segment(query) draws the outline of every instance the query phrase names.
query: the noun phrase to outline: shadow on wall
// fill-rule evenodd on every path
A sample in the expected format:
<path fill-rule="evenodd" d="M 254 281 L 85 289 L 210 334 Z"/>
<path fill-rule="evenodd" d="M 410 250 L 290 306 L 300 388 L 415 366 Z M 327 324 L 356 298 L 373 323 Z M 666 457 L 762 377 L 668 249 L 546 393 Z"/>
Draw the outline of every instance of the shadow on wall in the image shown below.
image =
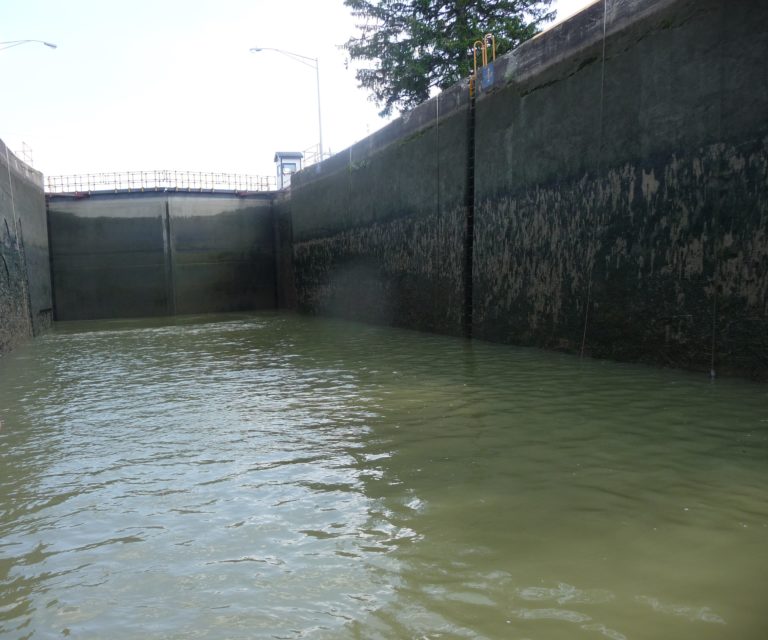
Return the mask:
<path fill-rule="evenodd" d="M 377 265 L 374 261 L 362 258 L 336 267 L 330 275 L 325 293 L 320 296 L 320 314 L 374 324 L 387 325 L 397 325 L 397 316 L 394 301 L 399 299 L 398 293 L 392 290 L 398 285 L 390 279 L 383 278 Z"/>

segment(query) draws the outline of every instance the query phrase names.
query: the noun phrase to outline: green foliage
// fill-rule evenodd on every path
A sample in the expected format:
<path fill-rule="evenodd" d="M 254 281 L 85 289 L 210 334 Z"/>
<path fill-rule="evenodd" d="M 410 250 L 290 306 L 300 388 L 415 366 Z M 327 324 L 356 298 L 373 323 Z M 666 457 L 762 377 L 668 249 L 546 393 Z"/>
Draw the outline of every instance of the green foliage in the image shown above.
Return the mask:
<path fill-rule="evenodd" d="M 349 39 L 344 45 L 351 59 L 371 63 L 357 71 L 356 77 L 361 87 L 370 90 L 372 99 L 382 108 L 381 115 L 390 115 L 393 109 L 406 110 L 427 99 L 433 86 L 444 90 L 471 72 L 473 43 L 489 32 L 496 37 L 497 54 L 503 54 L 537 33 L 541 25 L 554 17 L 554 12 L 550 11 L 550 0 L 344 0 L 357 20 L 358 35 Z"/>

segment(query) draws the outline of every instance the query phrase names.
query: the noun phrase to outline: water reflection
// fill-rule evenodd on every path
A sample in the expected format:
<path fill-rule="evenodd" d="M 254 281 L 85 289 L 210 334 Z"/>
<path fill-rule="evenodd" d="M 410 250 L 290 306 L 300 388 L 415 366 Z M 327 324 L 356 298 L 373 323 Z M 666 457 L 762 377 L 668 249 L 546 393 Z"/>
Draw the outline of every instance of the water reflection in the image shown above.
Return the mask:
<path fill-rule="evenodd" d="M 251 316 L 59 325 L 58 332 L 0 360 L 0 479 L 0 633 L 10 637 L 311 638 L 697 638 L 763 638 L 766 622 L 762 610 L 768 513 L 763 498 L 768 479 L 765 387 L 732 381 L 711 384 L 692 376 L 385 329 L 270 314 Z"/>

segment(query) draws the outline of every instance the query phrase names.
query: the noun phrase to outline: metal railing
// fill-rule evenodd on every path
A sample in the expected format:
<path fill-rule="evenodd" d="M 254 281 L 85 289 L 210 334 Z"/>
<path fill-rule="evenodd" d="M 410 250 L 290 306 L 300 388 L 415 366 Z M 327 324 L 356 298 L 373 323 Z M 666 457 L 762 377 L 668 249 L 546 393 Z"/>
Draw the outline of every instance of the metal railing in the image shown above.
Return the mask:
<path fill-rule="evenodd" d="M 273 191 L 277 189 L 275 176 L 257 176 L 237 174 L 164 170 L 153 170 L 54 176 L 47 176 L 45 182 L 46 192 L 54 194 L 83 193 L 112 191 L 117 192 L 152 191 L 187 191 L 210 192 L 218 191 L 253 192 Z"/>
<path fill-rule="evenodd" d="M 303 151 L 303 167 L 305 168 L 312 165 L 322 161 L 323 157 L 320 152 L 319 145 L 314 145 Z"/>

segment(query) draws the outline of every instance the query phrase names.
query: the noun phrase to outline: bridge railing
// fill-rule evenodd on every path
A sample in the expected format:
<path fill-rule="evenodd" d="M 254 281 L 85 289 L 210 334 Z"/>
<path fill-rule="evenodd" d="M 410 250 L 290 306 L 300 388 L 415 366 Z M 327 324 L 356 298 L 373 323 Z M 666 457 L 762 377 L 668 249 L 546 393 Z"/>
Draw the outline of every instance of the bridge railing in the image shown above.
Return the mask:
<path fill-rule="evenodd" d="M 164 170 L 153 170 L 54 176 L 47 176 L 45 182 L 46 193 L 87 193 L 97 191 L 131 192 L 136 191 L 196 191 L 203 192 L 224 191 L 247 192 L 273 191 L 277 189 L 276 180 L 274 176 L 259 176 L 225 173 Z"/>

